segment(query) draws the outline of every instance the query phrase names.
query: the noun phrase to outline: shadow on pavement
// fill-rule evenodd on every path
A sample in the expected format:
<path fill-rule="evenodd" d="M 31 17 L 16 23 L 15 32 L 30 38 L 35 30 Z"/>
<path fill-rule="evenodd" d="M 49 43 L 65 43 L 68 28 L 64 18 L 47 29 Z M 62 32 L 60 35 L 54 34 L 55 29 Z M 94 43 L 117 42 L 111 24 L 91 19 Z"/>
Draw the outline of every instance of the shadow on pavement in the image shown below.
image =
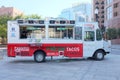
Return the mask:
<path fill-rule="evenodd" d="M 24 64 L 29 63 L 35 63 L 34 60 L 12 60 L 14 61 L 9 61 L 9 63 L 17 64 L 18 63 L 26 63 Z"/>
<path fill-rule="evenodd" d="M 86 61 L 95 61 L 95 60 L 91 58 L 86 58 L 88 59 L 84 58 L 80 58 L 74 59 L 66 58 L 62 59 L 64 58 L 60 59 L 56 59 L 58 58 L 52 60 L 49 58 L 47 58 L 45 62 L 41 62 L 44 63 L 64 63 L 73 62 Z M 14 64 L 19 63 L 26 63 L 24 64 L 28 63 L 28 64 L 32 63 L 36 63 L 32 58 L 30 59 L 16 59 L 18 60 L 15 59 L 11 61 L 7 61 L 10 63 L 14 63 L 12 64 L 16 63 Z"/>

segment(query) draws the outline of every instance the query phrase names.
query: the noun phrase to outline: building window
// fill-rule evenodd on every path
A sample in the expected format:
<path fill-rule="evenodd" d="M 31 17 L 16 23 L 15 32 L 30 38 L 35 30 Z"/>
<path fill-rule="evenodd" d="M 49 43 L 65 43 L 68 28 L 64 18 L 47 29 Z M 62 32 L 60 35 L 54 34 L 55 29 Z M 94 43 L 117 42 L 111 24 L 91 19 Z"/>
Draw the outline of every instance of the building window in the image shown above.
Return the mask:
<path fill-rule="evenodd" d="M 117 8 L 118 7 L 118 3 L 115 3 L 114 6 L 114 8 Z"/>
<path fill-rule="evenodd" d="M 100 12 L 104 14 L 104 11 Z"/>
<path fill-rule="evenodd" d="M 113 16 L 113 11 L 112 6 L 111 6 L 107 8 L 107 15 L 106 13 L 107 20 L 110 20 Z"/>
<path fill-rule="evenodd" d="M 112 0 L 106 0 L 106 4 L 108 5 L 112 3 L 114 1 Z"/>
<path fill-rule="evenodd" d="M 102 15 L 101 18 L 104 18 L 104 15 Z"/>
<path fill-rule="evenodd" d="M 101 9 L 104 9 L 104 6 L 102 6 Z"/>
<path fill-rule="evenodd" d="M 96 9 L 99 9 L 98 5 L 97 7 L 96 5 Z"/>
<path fill-rule="evenodd" d="M 101 4 L 104 4 L 104 1 L 102 1 Z"/>
<path fill-rule="evenodd" d="M 98 5 L 100 3 L 98 1 L 94 4 Z"/>
<path fill-rule="evenodd" d="M 104 23 L 104 20 L 100 21 L 103 23 Z"/>
<path fill-rule="evenodd" d="M 115 18 L 118 14 L 118 12 L 114 12 L 114 16 Z"/>

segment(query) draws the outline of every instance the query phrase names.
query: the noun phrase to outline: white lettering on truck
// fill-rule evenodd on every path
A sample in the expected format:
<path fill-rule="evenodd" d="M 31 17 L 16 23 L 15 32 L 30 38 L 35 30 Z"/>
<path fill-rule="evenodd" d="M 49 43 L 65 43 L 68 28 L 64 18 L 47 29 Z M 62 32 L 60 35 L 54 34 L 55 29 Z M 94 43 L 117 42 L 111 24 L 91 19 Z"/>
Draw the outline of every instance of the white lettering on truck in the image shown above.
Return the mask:
<path fill-rule="evenodd" d="M 29 51 L 29 47 L 15 47 L 15 52 L 27 51 Z"/>
<path fill-rule="evenodd" d="M 74 51 L 79 52 L 80 51 L 79 47 L 67 47 L 67 51 Z"/>

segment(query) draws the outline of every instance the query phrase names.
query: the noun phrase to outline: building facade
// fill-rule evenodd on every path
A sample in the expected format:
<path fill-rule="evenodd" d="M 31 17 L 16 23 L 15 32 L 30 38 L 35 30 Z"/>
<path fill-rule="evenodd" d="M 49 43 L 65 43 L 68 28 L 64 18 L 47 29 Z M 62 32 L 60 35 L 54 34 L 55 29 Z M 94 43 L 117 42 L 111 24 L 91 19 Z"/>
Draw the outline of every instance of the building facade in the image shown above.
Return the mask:
<path fill-rule="evenodd" d="M 1 8 L 0 6 L 0 16 L 4 15 L 8 15 L 12 17 L 16 17 L 16 16 L 24 14 L 23 13 L 23 12 L 13 7 L 6 7 L 2 6 Z"/>
<path fill-rule="evenodd" d="M 114 28 L 120 28 L 120 0 L 106 0 L 105 5 L 105 15 L 106 13 L 105 18 L 105 26 L 107 26 L 109 28 L 113 27 Z"/>
<path fill-rule="evenodd" d="M 116 29 L 120 28 L 120 0 L 105 0 L 105 26 L 108 28 L 116 28 Z M 112 40 L 113 45 L 114 44 L 118 44 L 119 43 L 120 45 L 120 39 L 116 39 Z"/>
<path fill-rule="evenodd" d="M 105 16 L 104 6 L 105 8 L 105 0 L 93 0 L 93 20 L 98 22 L 99 26 L 99 27 L 104 29 L 105 28 L 104 24 L 105 20 L 104 14 Z M 97 9 L 97 13 L 96 11 Z"/>
<path fill-rule="evenodd" d="M 72 13 L 72 8 L 67 8 L 63 10 L 62 11 L 60 15 L 58 16 L 65 19 L 70 19 L 70 20 L 74 19 L 73 12 Z"/>
<path fill-rule="evenodd" d="M 62 10 L 62 11 L 59 17 L 61 17 L 67 19 L 72 19 L 77 21 L 75 22 L 82 22 L 89 21 L 90 23 L 91 19 L 92 11 L 92 7 L 90 3 L 80 3 L 82 4 L 78 3 L 77 4 L 73 4 L 71 8 L 69 8 Z"/>

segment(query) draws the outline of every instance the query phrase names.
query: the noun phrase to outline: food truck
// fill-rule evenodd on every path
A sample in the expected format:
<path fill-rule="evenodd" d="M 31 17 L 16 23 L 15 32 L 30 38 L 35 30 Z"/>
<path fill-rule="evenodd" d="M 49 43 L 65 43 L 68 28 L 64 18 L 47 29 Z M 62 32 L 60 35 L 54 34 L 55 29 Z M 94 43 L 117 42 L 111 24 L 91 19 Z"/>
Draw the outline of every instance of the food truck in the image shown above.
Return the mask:
<path fill-rule="evenodd" d="M 108 40 L 104 40 L 102 37 L 102 33 L 98 26 L 98 23 L 96 22 L 83 22 L 75 23 L 75 21 L 73 20 L 55 19 L 39 20 L 41 19 L 20 19 L 18 20 L 12 21 L 8 21 L 8 35 L 7 33 L 8 39 L 8 50 L 7 48 L 8 57 L 12 57 L 21 56 L 21 57 L 26 56 L 34 56 L 34 60 L 39 63 L 42 62 L 44 62 L 47 56 L 52 56 L 50 57 L 57 56 L 62 56 L 72 58 L 76 58 L 91 57 L 95 59 L 96 60 L 103 60 L 105 55 L 111 52 L 111 42 Z"/>

